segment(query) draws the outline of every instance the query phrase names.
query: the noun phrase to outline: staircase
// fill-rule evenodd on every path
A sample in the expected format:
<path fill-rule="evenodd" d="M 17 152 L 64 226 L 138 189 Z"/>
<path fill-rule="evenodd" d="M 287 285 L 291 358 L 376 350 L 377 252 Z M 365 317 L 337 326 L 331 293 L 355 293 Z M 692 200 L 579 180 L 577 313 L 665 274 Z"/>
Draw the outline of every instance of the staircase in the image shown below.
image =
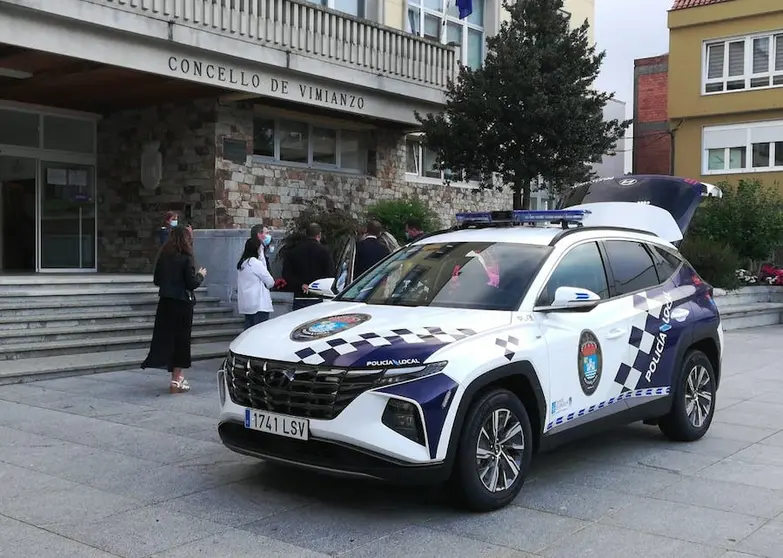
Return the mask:
<path fill-rule="evenodd" d="M 137 368 L 146 356 L 152 333 L 158 296 L 150 275 L 116 275 L 70 274 L 61 275 L 0 276 L 0 384 L 39 378 Z M 208 297 L 205 288 L 196 292 L 198 302 L 195 308 L 192 341 L 193 361 L 225 356 L 228 345 L 242 330 L 242 318 L 235 315 L 232 308 L 220 305 L 218 298 Z"/>
<path fill-rule="evenodd" d="M 728 292 L 715 288 L 715 300 L 719 310 L 724 331 L 772 325 L 783 323 L 783 287 L 777 286 L 751 286 Z"/>

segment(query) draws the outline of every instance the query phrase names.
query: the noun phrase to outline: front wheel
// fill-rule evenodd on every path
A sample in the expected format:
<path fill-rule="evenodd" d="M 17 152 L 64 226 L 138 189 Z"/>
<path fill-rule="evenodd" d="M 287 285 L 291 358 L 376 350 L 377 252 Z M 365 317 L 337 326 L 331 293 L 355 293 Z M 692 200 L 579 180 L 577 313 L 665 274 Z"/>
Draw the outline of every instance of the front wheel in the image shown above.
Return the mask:
<path fill-rule="evenodd" d="M 695 441 L 703 437 L 709 428 L 713 419 L 715 409 L 716 381 L 714 369 L 710 360 L 703 352 L 695 350 L 688 353 L 684 358 L 678 384 L 675 389 L 673 405 L 670 413 L 660 419 L 659 427 L 665 436 L 674 441 Z"/>
<path fill-rule="evenodd" d="M 483 512 L 502 508 L 511 502 L 520 491 L 528 472 L 532 455 L 532 432 L 528 413 L 518 397 L 506 389 L 496 389 L 482 395 L 471 407 L 466 417 L 457 452 L 454 472 L 452 479 L 464 506 L 474 511 Z"/>

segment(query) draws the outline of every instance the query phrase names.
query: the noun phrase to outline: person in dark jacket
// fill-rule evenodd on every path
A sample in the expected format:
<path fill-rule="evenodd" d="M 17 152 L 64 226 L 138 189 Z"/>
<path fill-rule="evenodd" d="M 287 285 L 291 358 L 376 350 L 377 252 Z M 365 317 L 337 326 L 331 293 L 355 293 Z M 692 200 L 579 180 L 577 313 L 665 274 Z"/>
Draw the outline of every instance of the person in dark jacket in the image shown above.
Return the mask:
<path fill-rule="evenodd" d="M 294 292 L 293 311 L 310 305 L 320 300 L 309 295 L 308 290 L 309 284 L 318 279 L 332 276 L 334 272 L 334 263 L 328 248 L 321 243 L 321 227 L 315 223 L 311 223 L 306 229 L 304 239 L 287 253 L 284 258 L 282 274 L 289 290 Z"/>
<path fill-rule="evenodd" d="M 420 219 L 415 218 L 411 218 L 406 221 L 405 226 L 405 234 L 406 238 L 409 242 L 413 242 L 424 235 L 424 233 Z"/>
<path fill-rule="evenodd" d="M 203 267 L 196 271 L 194 262 L 192 244 L 192 234 L 189 228 L 178 226 L 172 228 L 155 264 L 154 275 L 154 284 L 159 287 L 159 297 L 150 347 L 148 355 L 141 366 L 142 369 L 151 368 L 164 369 L 171 373 L 170 393 L 180 393 L 189 391 L 190 387 L 183 374 L 183 370 L 191 367 L 191 334 L 195 296 L 193 291 L 199 287 L 208 272 Z"/>
<path fill-rule="evenodd" d="M 382 232 L 382 225 L 377 221 L 369 221 L 366 226 L 366 235 L 363 240 L 357 244 L 356 253 L 354 277 L 358 277 L 377 263 L 389 255 L 389 248 L 378 239 Z"/>

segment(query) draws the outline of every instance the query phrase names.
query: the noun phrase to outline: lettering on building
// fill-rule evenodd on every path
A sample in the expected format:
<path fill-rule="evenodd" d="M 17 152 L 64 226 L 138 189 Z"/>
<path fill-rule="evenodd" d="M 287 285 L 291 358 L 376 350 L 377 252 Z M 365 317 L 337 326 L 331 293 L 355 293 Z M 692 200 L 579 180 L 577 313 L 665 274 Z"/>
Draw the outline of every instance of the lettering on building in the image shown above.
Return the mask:
<path fill-rule="evenodd" d="M 168 68 L 172 73 L 204 79 L 214 82 L 239 86 L 243 88 L 256 90 L 260 93 L 268 92 L 279 97 L 288 97 L 326 106 L 361 110 L 365 109 L 365 100 L 363 96 L 332 89 L 302 84 L 292 84 L 290 80 L 266 76 L 261 74 L 221 65 L 204 62 L 200 60 L 170 56 L 168 60 Z"/>

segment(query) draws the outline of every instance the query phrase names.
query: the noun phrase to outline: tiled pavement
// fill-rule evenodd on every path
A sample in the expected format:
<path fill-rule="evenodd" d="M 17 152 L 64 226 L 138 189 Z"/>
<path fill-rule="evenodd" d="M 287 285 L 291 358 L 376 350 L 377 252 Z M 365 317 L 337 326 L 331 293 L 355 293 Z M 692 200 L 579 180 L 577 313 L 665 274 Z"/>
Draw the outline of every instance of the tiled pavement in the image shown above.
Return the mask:
<path fill-rule="evenodd" d="M 783 556 L 783 326 L 727 334 L 724 380 L 718 399 L 719 410 L 710 433 L 698 443 L 678 444 L 665 441 L 656 428 L 634 425 L 536 458 L 531 478 L 514 505 L 492 514 L 472 515 L 450 509 L 434 494 L 328 478 L 281 469 L 233 454 L 220 446 L 216 431 L 215 362 L 192 371 L 193 393 L 169 397 L 164 376 L 155 373 L 123 372 L 0 387 L 0 557 L 232 557 L 292 558 L 337 555 L 349 557 L 507 558 L 542 557 L 738 558 Z"/>

